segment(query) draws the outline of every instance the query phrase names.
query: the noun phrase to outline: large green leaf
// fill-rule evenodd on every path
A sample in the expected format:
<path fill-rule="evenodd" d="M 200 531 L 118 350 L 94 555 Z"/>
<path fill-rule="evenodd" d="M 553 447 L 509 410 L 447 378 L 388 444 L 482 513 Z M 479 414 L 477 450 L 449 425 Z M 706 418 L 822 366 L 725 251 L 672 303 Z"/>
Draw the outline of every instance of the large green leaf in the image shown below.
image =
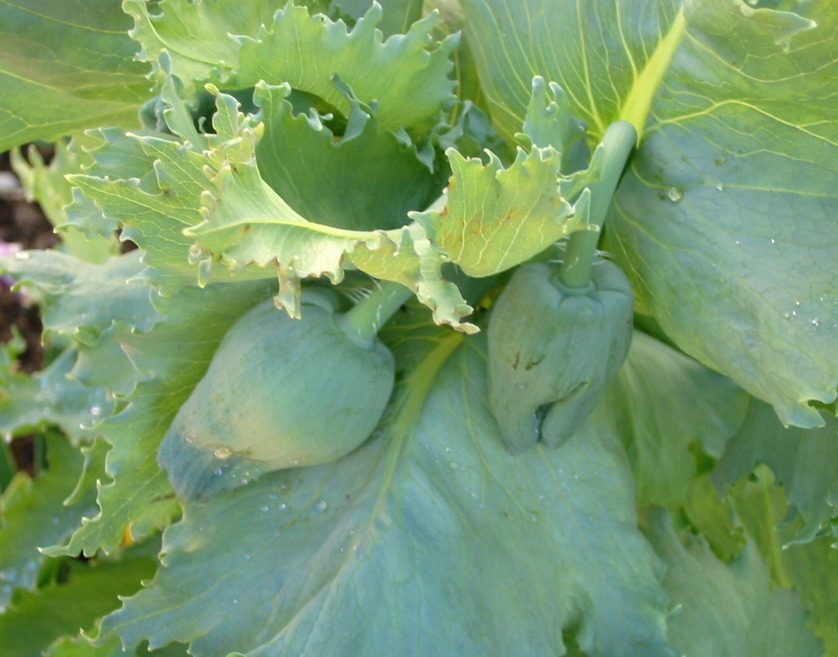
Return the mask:
<path fill-rule="evenodd" d="M 85 513 L 89 513 L 95 502 L 95 488 L 89 480 L 76 497 L 72 506 L 63 504 L 76 488 L 82 465 L 82 457 L 66 440 L 53 434 L 47 434 L 49 468 L 33 479 L 24 473 L 19 473 L 0 497 L 0 613 L 8 606 L 14 592 L 19 589 L 35 589 L 44 557 L 37 549 L 63 540 L 72 533 Z"/>
<path fill-rule="evenodd" d="M 686 34 L 654 102 L 642 145 L 618 191 L 610 220 L 613 239 L 609 243 L 634 282 L 638 295 L 682 349 L 714 369 L 727 374 L 753 394 L 773 404 L 783 423 L 809 427 L 820 424 L 818 412 L 807 406 L 809 400 L 834 401 L 838 360 L 838 232 L 835 179 L 838 171 L 838 125 L 834 120 L 834 99 L 838 89 L 838 9 L 834 3 L 807 4 L 819 26 L 790 38 L 797 21 L 784 14 L 752 10 L 740 3 L 709 0 L 688 5 Z"/>
<path fill-rule="evenodd" d="M 719 561 L 700 538 L 688 536 L 684 546 L 673 531 L 665 513 L 652 513 L 648 533 L 650 540 L 667 565 L 663 583 L 673 605 L 677 605 L 677 611 L 670 617 L 668 634 L 674 646 L 691 657 L 749 657 L 756 655 L 767 657 L 823 657 L 822 645 L 807 627 L 808 618 L 797 594 L 789 590 L 772 589 L 768 571 L 753 544 L 749 543 L 742 555 L 729 564 Z"/>
<path fill-rule="evenodd" d="M 515 457 L 505 451 L 486 403 L 484 342 L 480 335 L 466 338 L 445 328 L 427 327 L 415 313 L 406 313 L 399 325 L 384 332 L 404 372 L 384 422 L 366 445 L 335 464 L 277 472 L 201 505 L 187 505 L 183 521 L 164 534 L 164 570 L 148 587 L 103 621 L 103 637 L 119 634 L 129 646 L 147 637 L 153 647 L 175 640 L 188 642 L 195 657 L 210 657 L 238 650 L 252 657 L 285 654 L 449 657 L 563 654 L 563 632 L 586 653 L 614 656 L 674 655 L 663 640 L 664 602 L 657 585 L 656 565 L 635 526 L 633 482 L 606 408 L 555 452 L 537 448 Z"/>
<path fill-rule="evenodd" d="M 614 119 L 629 119 L 639 131 L 641 147 L 618 191 L 611 217 L 612 238 L 608 243 L 633 280 L 639 298 L 682 349 L 774 405 L 784 422 L 811 427 L 821 420 L 807 405 L 810 400 L 834 401 L 836 394 L 838 306 L 836 269 L 838 235 L 833 217 L 838 211 L 834 182 L 838 161 L 834 100 L 838 85 L 838 11 L 833 3 L 806 4 L 807 18 L 765 8 L 755 9 L 738 0 L 698 0 L 690 3 L 633 1 L 605 4 L 596 11 L 570 0 L 464 0 L 468 33 L 496 126 L 509 137 L 525 115 L 530 80 L 535 74 L 559 82 L 570 100 L 571 111 L 588 123 L 593 143 Z"/>
<path fill-rule="evenodd" d="M 149 577 L 155 572 L 157 564 L 154 558 L 141 554 L 126 554 L 122 558 L 84 564 L 74 562 L 61 580 L 41 589 L 36 593 L 23 592 L 15 598 L 13 607 L 0 616 L 0 654 L 18 657 L 40 657 L 49 644 L 65 634 L 76 635 L 79 630 L 92 630 L 98 618 L 119 605 L 118 595 L 127 595 L 138 589 L 142 580 Z"/>
<path fill-rule="evenodd" d="M 55 139 L 69 133 L 105 124 L 131 126 L 138 125 L 137 112 L 140 105 L 149 95 L 149 83 L 144 77 L 148 67 L 133 60 L 137 47 L 127 34 L 131 21 L 121 10 L 119 0 L 40 0 L 36 3 L 1 0 L 0 5 L 0 86 L 3 90 L 0 106 L 0 152 L 30 141 Z"/>

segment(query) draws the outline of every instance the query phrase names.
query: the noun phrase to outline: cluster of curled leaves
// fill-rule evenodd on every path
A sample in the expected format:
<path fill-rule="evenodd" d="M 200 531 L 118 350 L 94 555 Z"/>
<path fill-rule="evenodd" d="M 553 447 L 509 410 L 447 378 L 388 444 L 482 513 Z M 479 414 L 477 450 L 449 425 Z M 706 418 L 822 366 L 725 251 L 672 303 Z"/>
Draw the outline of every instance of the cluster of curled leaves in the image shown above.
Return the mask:
<path fill-rule="evenodd" d="M 0 0 L 0 150 L 55 140 L 53 158 L 12 151 L 16 171 L 63 238 L 60 248 L 1 257 L 0 268 L 41 311 L 50 358 L 43 371 L 27 376 L 14 366 L 22 346 L 17 338 L 0 347 L 0 428 L 5 436 L 35 435 L 44 462 L 36 477 L 17 471 L 6 445 L 0 447 L 0 655 L 59 657 L 164 656 L 610 656 L 838 656 L 838 478 L 838 223 L 838 125 L 833 114 L 838 75 L 838 8 L 829 2 L 747 3 L 736 0 L 609 1 L 590 6 L 563 0 L 157 0 L 37 0 L 36 9 Z M 395 386 L 378 425 L 364 444 L 343 458 L 313 466 L 284 468 L 198 501 L 177 496 L 158 458 L 159 445 L 238 319 L 269 298 L 291 318 L 302 317 L 307 288 L 329 288 L 347 307 L 386 282 L 403 284 L 414 296 L 378 333 L 395 362 Z M 521 264 L 561 260 L 565 237 L 588 228 L 589 187 L 600 175 L 602 134 L 617 119 L 633 123 L 639 137 L 611 204 L 599 247 L 628 275 L 635 297 L 634 332 L 627 358 L 581 426 L 559 446 L 538 445 L 514 455 L 506 449 L 488 398 L 486 333 L 495 299 Z M 330 353 L 314 356 L 311 370 L 329 376 Z M 314 393 L 308 413 L 330 404 Z"/>

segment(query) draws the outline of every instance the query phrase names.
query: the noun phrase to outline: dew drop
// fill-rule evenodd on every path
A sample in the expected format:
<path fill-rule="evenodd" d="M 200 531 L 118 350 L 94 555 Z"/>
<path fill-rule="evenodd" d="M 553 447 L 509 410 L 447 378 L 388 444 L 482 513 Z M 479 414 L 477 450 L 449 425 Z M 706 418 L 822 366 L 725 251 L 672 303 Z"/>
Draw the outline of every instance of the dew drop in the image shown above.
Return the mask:
<path fill-rule="evenodd" d="M 776 244 L 776 240 L 773 238 L 770 239 L 771 244 Z"/>
<path fill-rule="evenodd" d="M 319 511 L 324 511 L 328 509 L 328 503 L 324 500 L 322 500 L 317 503 L 316 508 Z"/>
<path fill-rule="evenodd" d="M 739 240 L 735 240 L 735 244 L 738 246 L 740 246 L 740 244 L 741 244 Z"/>
<path fill-rule="evenodd" d="M 448 465 L 448 466 L 450 470 L 455 470 L 459 469 L 459 465 L 458 463 L 454 461 L 450 461 Z"/>
<path fill-rule="evenodd" d="M 814 318 L 811 320 L 811 324 L 815 327 L 818 327 L 820 323 L 820 322 L 819 318 Z"/>
<path fill-rule="evenodd" d="M 266 512 L 269 510 L 269 506 L 265 505 L 264 505 L 260 507 L 260 509 L 262 512 Z"/>
<path fill-rule="evenodd" d="M 95 405 L 89 409 L 89 413 L 94 416 L 98 416 L 101 415 L 102 411 L 103 410 L 101 406 Z"/>
<path fill-rule="evenodd" d="M 19 251 L 14 254 L 14 258 L 18 260 L 27 260 L 31 259 L 31 253 L 30 253 L 26 251 Z"/>
<path fill-rule="evenodd" d="M 679 202 L 683 197 L 683 191 L 676 187 L 670 187 L 666 189 L 666 195 L 669 200 L 673 202 Z"/>
<path fill-rule="evenodd" d="M 213 473 L 215 476 L 219 476 L 222 475 L 222 470 L 219 468 L 218 468 L 214 470 Z"/>
<path fill-rule="evenodd" d="M 278 508 L 280 509 L 278 510 L 284 511 L 288 509 L 288 505 L 284 503 L 281 503 Z"/>
<path fill-rule="evenodd" d="M 222 446 L 215 449 L 213 453 L 214 456 L 219 459 L 226 459 L 228 458 L 233 454 L 229 447 Z"/>
<path fill-rule="evenodd" d="M 717 184 L 715 187 L 716 190 L 720 192 L 723 191 L 724 191 L 724 185 L 722 184 Z"/>

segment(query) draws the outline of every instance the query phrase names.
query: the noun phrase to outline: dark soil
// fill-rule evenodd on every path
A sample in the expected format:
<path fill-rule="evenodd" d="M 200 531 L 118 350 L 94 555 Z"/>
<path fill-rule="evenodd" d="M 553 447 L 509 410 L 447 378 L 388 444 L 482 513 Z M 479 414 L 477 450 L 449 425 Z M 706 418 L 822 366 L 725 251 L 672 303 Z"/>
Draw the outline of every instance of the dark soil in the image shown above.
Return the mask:
<path fill-rule="evenodd" d="M 0 239 L 4 243 L 17 245 L 22 249 L 42 249 L 51 247 L 59 241 L 37 204 L 27 203 L 21 188 L 12 184 L 15 179 L 10 178 L 11 171 L 8 154 L 1 154 L 0 159 L 0 174 L 3 178 L 3 184 L 0 188 Z M 12 335 L 12 327 L 16 328 L 26 342 L 26 349 L 19 355 L 17 365 L 22 371 L 31 372 L 41 369 L 44 365 L 44 349 L 41 343 L 42 326 L 38 308 L 10 290 L 7 279 L 0 278 L 0 344 L 8 341 Z M 16 437 L 11 444 L 11 450 L 18 468 L 35 475 L 35 455 L 36 435 Z"/>
<path fill-rule="evenodd" d="M 21 189 L 10 189 L 4 184 L 5 193 L 0 194 L 0 241 L 19 245 L 21 249 L 42 249 L 51 247 L 59 241 L 37 204 L 27 203 Z M 0 281 L 0 342 L 7 342 L 11 337 L 11 326 L 16 327 L 26 341 L 27 349 L 20 355 L 19 365 L 22 370 L 30 372 L 40 369 L 43 365 L 43 348 L 41 344 L 41 335 L 42 327 L 37 307 L 28 303 L 10 290 L 7 281 Z M 11 171 L 8 154 L 3 154 L 0 158 L 0 173 L 6 178 Z"/>

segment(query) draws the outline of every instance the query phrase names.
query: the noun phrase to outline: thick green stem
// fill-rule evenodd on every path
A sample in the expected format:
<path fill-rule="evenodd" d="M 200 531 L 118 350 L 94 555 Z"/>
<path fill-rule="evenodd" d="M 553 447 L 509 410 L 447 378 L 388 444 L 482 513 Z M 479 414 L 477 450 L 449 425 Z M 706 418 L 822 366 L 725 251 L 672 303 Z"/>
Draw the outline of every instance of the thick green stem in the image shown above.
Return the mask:
<path fill-rule="evenodd" d="M 378 287 L 366 298 L 357 303 L 352 309 L 336 318 L 338 326 L 350 340 L 362 346 L 367 347 L 371 346 L 379 330 L 400 307 L 413 295 L 413 291 L 401 284 L 383 280 Z"/>
<path fill-rule="evenodd" d="M 591 196 L 590 223 L 599 229 L 603 226 L 606 214 L 627 159 L 637 140 L 637 133 L 633 125 L 626 121 L 617 121 L 610 125 L 603 136 L 602 143 L 605 154 L 602 177 L 590 186 Z M 564 260 L 558 273 L 559 280 L 569 288 L 586 288 L 590 281 L 590 273 L 600 235 L 600 230 L 585 230 L 575 232 L 569 237 Z"/>

